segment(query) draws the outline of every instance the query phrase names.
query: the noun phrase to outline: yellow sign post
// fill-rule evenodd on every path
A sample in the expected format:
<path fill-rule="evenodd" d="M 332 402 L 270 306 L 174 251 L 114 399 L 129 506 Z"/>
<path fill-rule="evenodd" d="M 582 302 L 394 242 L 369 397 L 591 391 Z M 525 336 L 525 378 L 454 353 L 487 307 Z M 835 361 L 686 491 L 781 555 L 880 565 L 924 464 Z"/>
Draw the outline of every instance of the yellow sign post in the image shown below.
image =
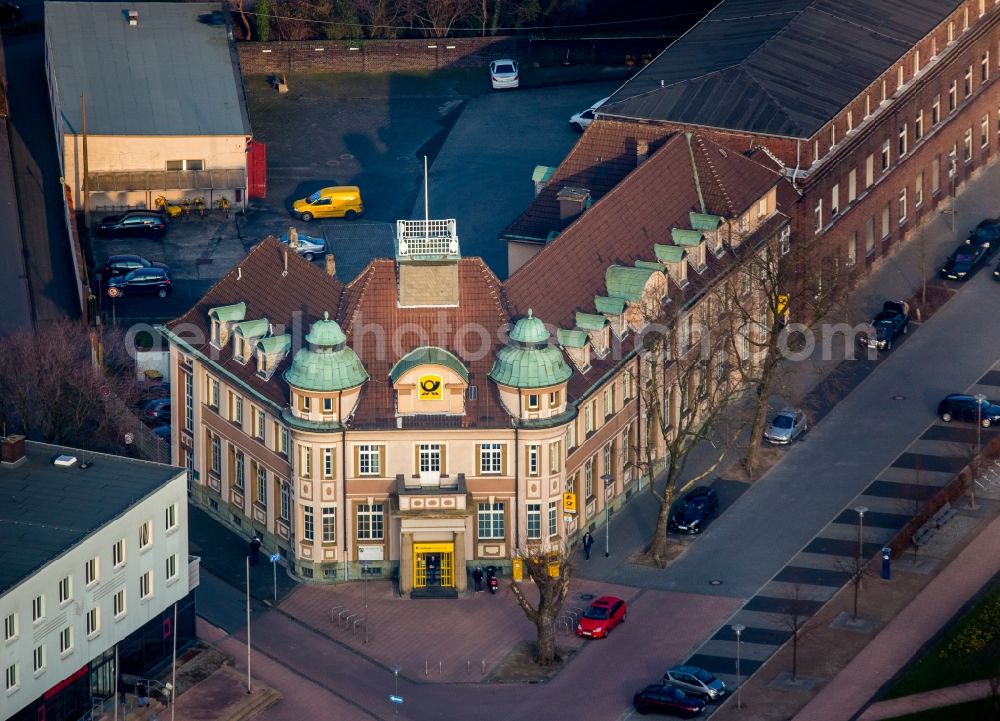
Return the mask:
<path fill-rule="evenodd" d="M 427 374 L 429 375 L 423 375 L 418 378 L 418 399 L 422 401 L 428 401 L 441 400 L 443 388 L 442 378 L 437 375 Z"/>
<path fill-rule="evenodd" d="M 576 494 L 572 492 L 564 492 L 563 497 L 563 504 L 564 512 L 574 514 L 577 512 L 576 499 Z"/>
<path fill-rule="evenodd" d="M 523 560 L 520 558 L 514 558 L 512 561 L 512 574 L 513 580 L 519 582 L 523 580 Z"/>

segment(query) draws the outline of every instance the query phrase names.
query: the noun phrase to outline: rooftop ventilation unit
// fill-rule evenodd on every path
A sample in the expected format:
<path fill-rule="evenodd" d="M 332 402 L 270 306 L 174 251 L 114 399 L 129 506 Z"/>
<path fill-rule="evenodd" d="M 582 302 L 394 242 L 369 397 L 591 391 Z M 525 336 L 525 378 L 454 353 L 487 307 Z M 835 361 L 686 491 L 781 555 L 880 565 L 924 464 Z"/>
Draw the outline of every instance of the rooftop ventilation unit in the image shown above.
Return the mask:
<path fill-rule="evenodd" d="M 55 466 L 64 467 L 70 467 L 77 463 L 78 459 L 74 456 L 68 455 L 63 454 L 56 457 L 53 463 Z"/>

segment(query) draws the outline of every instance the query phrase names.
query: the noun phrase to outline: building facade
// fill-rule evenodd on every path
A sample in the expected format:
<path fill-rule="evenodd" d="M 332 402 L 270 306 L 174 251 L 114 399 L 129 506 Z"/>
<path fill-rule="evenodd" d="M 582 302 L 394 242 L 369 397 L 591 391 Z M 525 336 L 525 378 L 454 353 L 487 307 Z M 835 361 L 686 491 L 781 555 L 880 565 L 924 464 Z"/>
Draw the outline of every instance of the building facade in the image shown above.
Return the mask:
<path fill-rule="evenodd" d="M 183 469 L 25 441 L 18 435 L 1 439 L 0 484 L 6 501 L 0 511 L 0 635 L 0 718 L 75 720 L 90 710 L 95 700 L 112 698 L 119 675 L 145 676 L 170 661 L 175 630 L 180 649 L 194 642 L 194 590 L 198 582 L 198 561 L 188 555 L 186 475 Z M 174 629 L 174 604 L 178 605 L 177 624 Z"/>
<path fill-rule="evenodd" d="M 192 469 L 192 498 L 234 529 L 263 537 L 265 550 L 279 552 L 299 579 L 333 582 L 374 574 L 397 577 L 402 592 L 458 593 L 475 565 L 507 566 L 518 556 L 563 548 L 640 488 L 637 454 L 645 444 L 639 365 L 642 331 L 669 305 L 687 321 L 702 314 L 712 288 L 729 280 L 742 250 L 779 236 L 788 223 L 776 206 L 782 179 L 776 171 L 693 135 L 676 134 L 633 166 L 622 186 L 649 201 L 638 206 L 625 195 L 603 198 L 503 284 L 478 258 L 462 258 L 455 221 L 399 221 L 394 259 L 376 259 L 355 279 L 341 283 L 330 255 L 324 272 L 278 241 L 267 238 L 186 314 L 161 329 L 170 343 L 175 461 Z M 679 389 L 671 413 L 690 412 Z"/>

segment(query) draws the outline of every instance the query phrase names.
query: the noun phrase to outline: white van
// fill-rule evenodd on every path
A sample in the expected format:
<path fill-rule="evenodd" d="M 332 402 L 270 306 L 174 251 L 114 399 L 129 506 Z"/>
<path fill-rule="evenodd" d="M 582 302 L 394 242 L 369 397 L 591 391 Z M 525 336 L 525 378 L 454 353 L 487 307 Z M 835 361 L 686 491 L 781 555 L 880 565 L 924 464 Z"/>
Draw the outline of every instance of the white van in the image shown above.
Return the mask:
<path fill-rule="evenodd" d="M 583 132 L 590 124 L 594 118 L 596 110 L 609 100 L 609 97 L 605 97 L 594 104 L 587 109 L 579 113 L 575 114 L 570 118 L 569 122 L 572 128 L 578 132 Z"/>

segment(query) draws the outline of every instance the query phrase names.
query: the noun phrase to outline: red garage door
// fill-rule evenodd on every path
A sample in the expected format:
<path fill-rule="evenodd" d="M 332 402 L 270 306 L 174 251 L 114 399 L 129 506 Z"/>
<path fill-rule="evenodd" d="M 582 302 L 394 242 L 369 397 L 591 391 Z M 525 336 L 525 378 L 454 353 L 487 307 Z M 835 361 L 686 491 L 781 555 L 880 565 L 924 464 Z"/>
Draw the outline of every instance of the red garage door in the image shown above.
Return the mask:
<path fill-rule="evenodd" d="M 249 143 L 249 149 L 247 162 L 248 182 L 248 198 L 265 198 L 267 193 L 266 170 L 266 145 L 260 142 L 252 140 Z"/>

